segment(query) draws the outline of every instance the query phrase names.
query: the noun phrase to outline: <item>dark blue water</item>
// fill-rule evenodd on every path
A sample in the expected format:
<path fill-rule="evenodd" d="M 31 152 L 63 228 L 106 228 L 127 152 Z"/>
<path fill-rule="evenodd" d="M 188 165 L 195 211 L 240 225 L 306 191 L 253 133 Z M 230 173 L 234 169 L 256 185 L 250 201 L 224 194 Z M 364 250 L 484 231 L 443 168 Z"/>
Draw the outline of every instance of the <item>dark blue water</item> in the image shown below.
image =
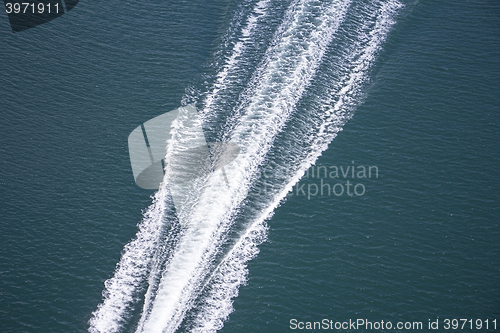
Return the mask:
<path fill-rule="evenodd" d="M 268 220 L 267 241 L 259 245 L 260 253 L 248 263 L 248 275 L 234 300 L 233 309 L 221 332 L 290 332 L 290 320 L 307 321 L 358 319 L 423 322 L 439 319 L 441 332 L 446 318 L 488 319 L 500 325 L 499 254 L 499 151 L 500 4 L 493 0 L 470 2 L 408 2 L 392 16 L 394 23 L 366 71 L 367 77 L 353 93 L 353 103 L 346 106 L 346 116 L 337 118 L 342 129 L 315 163 L 316 176 L 304 176 Z M 127 136 L 139 124 L 191 100 L 202 110 L 208 110 L 207 99 L 244 25 L 256 2 L 179 2 L 131 3 L 112 1 L 105 8 L 82 0 L 71 12 L 51 22 L 20 33 L 11 33 L 6 14 L 0 16 L 0 115 L 0 224 L 0 332 L 81 332 L 89 330 L 88 321 L 103 299 L 104 281 L 112 277 L 125 245 L 134 237 L 143 212 L 151 203 L 151 191 L 141 189 L 134 184 L 128 153 Z M 347 54 L 364 19 L 371 30 L 376 19 L 369 15 L 379 2 L 358 1 L 352 4 L 287 122 L 273 142 L 263 165 L 284 165 L 289 175 L 272 179 L 279 190 L 298 169 L 312 146 L 322 108 L 341 93 L 343 73 L 352 73 L 352 64 L 360 57 Z M 235 76 L 206 115 L 207 137 L 221 138 L 230 119 L 238 119 L 238 106 L 250 104 L 244 94 L 260 64 L 273 42 L 276 30 L 285 20 L 289 2 L 271 3 L 241 57 L 241 67 L 231 67 Z M 272 192 L 269 196 L 248 196 L 216 261 L 236 242 L 237 236 L 274 197 Z M 195 295 L 178 332 L 192 331 L 208 307 L 211 291 L 220 287 L 213 281 Z M 356 166 L 377 166 L 378 177 L 325 176 L 316 174 L 319 165 L 331 170 Z M 346 186 L 346 182 L 363 185 L 363 195 L 307 194 L 325 184 Z M 125 314 L 121 331 L 135 331 L 144 300 L 138 299 Z M 286 67 L 271 73 L 276 87 L 293 68 Z M 308 42 L 305 25 L 293 31 Z M 360 40 L 360 50 L 367 50 L 365 40 Z"/>

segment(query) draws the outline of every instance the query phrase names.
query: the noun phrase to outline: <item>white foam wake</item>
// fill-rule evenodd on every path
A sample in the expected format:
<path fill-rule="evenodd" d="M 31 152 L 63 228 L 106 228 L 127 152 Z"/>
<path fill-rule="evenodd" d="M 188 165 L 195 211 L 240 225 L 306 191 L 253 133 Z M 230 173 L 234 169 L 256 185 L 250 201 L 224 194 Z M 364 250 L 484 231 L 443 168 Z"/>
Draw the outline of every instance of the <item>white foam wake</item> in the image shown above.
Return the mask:
<path fill-rule="evenodd" d="M 267 233 L 267 226 L 265 221 L 269 218 L 282 200 L 327 147 L 350 116 L 350 110 L 358 104 L 370 69 L 394 22 L 393 18 L 402 5 L 397 1 L 388 1 L 383 3 L 375 14 L 376 23 L 371 30 L 367 25 L 359 29 L 360 34 L 357 41 L 345 58 L 344 65 L 351 68 L 338 85 L 331 85 L 336 88 L 328 91 L 332 97 L 328 98 L 323 105 L 323 119 L 307 158 L 303 160 L 296 173 L 291 175 L 286 186 L 279 192 L 275 196 L 250 225 L 246 231 L 221 262 L 211 278 L 211 283 L 203 300 L 201 308 L 193 321 L 191 332 L 202 333 L 215 332 L 223 327 L 224 322 L 233 310 L 232 301 L 238 294 L 238 290 L 241 285 L 246 283 L 247 273 L 247 262 L 258 254 L 258 245 L 265 240 Z"/>
<path fill-rule="evenodd" d="M 165 210 L 169 204 L 167 190 L 163 187 L 156 193 L 153 203 L 146 212 L 135 239 L 127 245 L 113 277 L 105 282 L 104 301 L 98 307 L 90 321 L 90 332 L 118 332 L 129 318 L 131 310 L 148 278 L 151 286 L 146 293 L 144 306 L 137 332 L 175 332 L 198 297 L 207 278 L 213 270 L 214 260 L 224 240 L 223 235 L 231 226 L 239 206 L 247 196 L 261 164 L 272 147 L 274 140 L 295 110 L 298 102 L 312 81 L 334 36 L 348 11 L 350 1 L 297 0 L 292 3 L 270 46 L 242 96 L 242 102 L 229 122 L 226 138 L 240 145 L 241 153 L 226 169 L 230 185 L 225 183 L 221 173 L 213 173 L 204 179 L 192 199 L 192 209 L 181 218 L 189 223 L 179 236 L 171 257 L 162 273 L 157 257 L 165 241 L 161 238 L 165 220 Z M 273 197 L 216 269 L 207 287 L 207 292 L 191 328 L 194 332 L 213 332 L 222 327 L 224 319 L 232 312 L 232 300 L 237 294 L 239 286 L 246 281 L 246 263 L 258 253 L 258 246 L 266 237 L 266 220 L 293 186 L 327 146 L 349 117 L 349 111 L 357 104 L 369 70 L 381 45 L 393 23 L 392 18 L 399 5 L 398 1 L 388 1 L 383 3 L 376 15 L 375 25 L 360 28 L 360 37 L 351 51 L 340 66 L 349 69 L 343 77 L 326 92 L 330 98 L 326 98 L 321 109 L 319 123 L 308 154 L 294 174 L 290 175 L 285 186 Z M 245 53 L 245 40 L 252 37 L 260 18 L 264 16 L 269 4 L 269 0 L 260 0 L 242 30 L 241 39 L 234 44 L 232 54 L 218 74 L 213 88 L 205 103 L 204 115 L 217 108 L 217 95 L 236 79 L 230 74 Z"/>
<path fill-rule="evenodd" d="M 139 228 L 135 239 L 125 246 L 120 262 L 117 265 L 114 276 L 105 282 L 105 288 L 103 292 L 104 301 L 97 308 L 89 322 L 90 326 L 89 331 L 93 333 L 102 332 L 118 332 L 125 321 L 131 309 L 132 304 L 136 301 L 142 285 L 147 277 L 152 259 L 158 247 L 159 239 L 164 223 L 163 216 L 168 203 L 167 198 L 167 191 L 163 187 L 155 195 L 152 204 L 146 212 L 142 221 L 138 226 Z"/>
<path fill-rule="evenodd" d="M 216 75 L 216 79 L 213 85 L 210 93 L 205 100 L 205 106 L 202 112 L 205 115 L 214 111 L 216 104 L 220 97 L 220 91 L 229 85 L 230 81 L 235 79 L 236 71 L 242 59 L 242 56 L 246 50 L 249 44 L 252 44 L 254 40 L 254 32 L 259 23 L 266 14 L 271 0 L 259 0 L 248 17 L 244 25 L 241 29 L 241 35 L 233 45 L 232 49 L 229 56 L 225 61 L 221 69 Z"/>

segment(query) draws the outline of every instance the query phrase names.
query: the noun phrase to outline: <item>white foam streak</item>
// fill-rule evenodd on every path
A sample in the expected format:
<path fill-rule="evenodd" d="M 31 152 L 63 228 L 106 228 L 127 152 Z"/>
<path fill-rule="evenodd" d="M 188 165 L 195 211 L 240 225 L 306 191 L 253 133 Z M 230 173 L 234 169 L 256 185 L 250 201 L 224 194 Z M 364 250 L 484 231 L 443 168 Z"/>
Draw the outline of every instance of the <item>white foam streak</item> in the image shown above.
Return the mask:
<path fill-rule="evenodd" d="M 252 12 L 249 16 L 244 26 L 241 31 L 241 36 L 233 46 L 231 54 L 220 71 L 216 74 L 216 80 L 213 85 L 211 93 L 207 97 L 205 103 L 204 113 L 212 111 L 220 91 L 227 86 L 232 73 L 238 65 L 242 55 L 246 49 L 248 43 L 252 42 L 252 34 L 258 24 L 259 20 L 263 18 L 267 13 L 267 11 L 270 0 L 260 0 L 256 5 Z"/>
<path fill-rule="evenodd" d="M 166 190 L 163 188 L 156 193 L 152 204 L 145 214 L 138 231 L 135 239 L 125 246 L 120 262 L 117 265 L 114 276 L 105 282 L 105 290 L 103 291 L 104 301 L 97 308 L 89 322 L 90 326 L 89 331 L 93 333 L 103 332 L 110 333 L 119 331 L 123 324 L 132 304 L 137 300 L 137 294 L 148 274 L 151 261 L 156 250 L 163 224 L 163 215 L 165 210 L 166 198 Z"/>
<path fill-rule="evenodd" d="M 352 70 L 344 78 L 339 86 L 342 87 L 339 91 L 331 91 L 329 95 L 332 97 L 325 101 L 323 121 L 319 130 L 317 139 L 315 141 L 314 146 L 321 147 L 321 151 L 325 150 L 338 131 L 336 129 L 348 120 L 350 111 L 359 103 L 363 90 L 363 86 L 368 79 L 367 74 L 373 63 L 388 34 L 395 22 L 393 19 L 397 12 L 403 5 L 398 0 L 390 0 L 382 4 L 377 14 L 377 19 L 374 28 L 368 33 L 364 34 L 358 43 L 357 47 L 365 45 L 362 52 L 356 60 L 352 62 Z M 353 53 L 353 57 L 357 55 Z"/>

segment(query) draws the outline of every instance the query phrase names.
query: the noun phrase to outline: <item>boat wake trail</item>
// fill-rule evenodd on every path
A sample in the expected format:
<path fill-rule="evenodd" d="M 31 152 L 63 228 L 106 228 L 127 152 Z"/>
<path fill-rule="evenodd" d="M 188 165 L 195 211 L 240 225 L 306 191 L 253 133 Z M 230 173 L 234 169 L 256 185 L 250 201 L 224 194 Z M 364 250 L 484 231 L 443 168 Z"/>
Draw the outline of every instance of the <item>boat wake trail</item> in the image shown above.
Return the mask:
<path fill-rule="evenodd" d="M 232 301 L 237 296 L 239 287 L 246 282 L 248 261 L 257 255 L 259 244 L 267 238 L 267 221 L 292 188 L 328 146 L 362 100 L 370 71 L 402 5 L 396 0 L 361 2 L 345 0 L 297 0 L 289 3 L 279 16 L 273 34 L 268 32 L 267 20 L 278 15 L 283 1 L 261 0 L 249 8 L 226 38 L 222 65 L 217 67 L 212 85 L 200 103 L 203 126 L 216 128 L 218 140 L 237 143 L 241 152 L 225 169 L 227 179 L 219 172 L 213 172 L 201 178 L 186 203 L 189 208 L 173 214 L 168 187 L 162 184 L 139 226 L 136 238 L 126 245 L 113 277 L 106 281 L 103 300 L 90 320 L 89 332 L 121 332 L 126 327 L 134 327 L 137 332 L 174 332 L 180 329 L 189 332 L 217 332 L 233 310 Z M 167 155 L 185 149 L 183 139 L 189 132 L 189 127 L 178 120 L 167 148 Z M 271 187 L 264 192 L 258 190 L 264 168 L 287 171 L 273 173 Z M 262 42 L 262 36 L 268 36 L 265 51 L 260 51 L 253 46 Z M 143 304 L 139 320 L 132 324 L 133 314 Z M 229 112 L 227 99 L 234 101 Z M 307 96 L 308 104 L 300 103 Z"/>

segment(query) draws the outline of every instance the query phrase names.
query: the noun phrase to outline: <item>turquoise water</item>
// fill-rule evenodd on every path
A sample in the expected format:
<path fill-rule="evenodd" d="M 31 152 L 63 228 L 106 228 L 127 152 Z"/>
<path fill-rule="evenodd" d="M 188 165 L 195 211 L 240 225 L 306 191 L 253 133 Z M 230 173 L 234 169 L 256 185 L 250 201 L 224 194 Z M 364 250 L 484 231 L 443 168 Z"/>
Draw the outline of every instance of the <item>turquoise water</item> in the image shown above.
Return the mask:
<path fill-rule="evenodd" d="M 192 290 L 186 302 L 171 300 L 174 311 L 185 310 L 177 327 L 168 330 L 210 332 L 209 324 L 224 322 L 221 332 L 288 332 L 292 318 L 302 321 L 365 319 L 376 321 L 435 321 L 454 318 L 500 320 L 499 261 L 499 152 L 500 3 L 491 0 L 471 2 L 407 2 L 389 16 L 393 21 L 377 52 L 362 66 L 359 83 L 327 132 L 334 137 L 314 164 L 328 167 L 377 166 L 379 177 L 312 177 L 311 171 L 298 182 L 306 192 L 294 191 L 275 210 L 272 204 L 286 184 L 291 186 L 315 146 L 316 130 L 346 83 L 341 76 L 354 73 L 352 66 L 369 50 L 367 41 L 356 34 L 363 28 L 375 32 L 376 11 L 385 1 L 354 1 L 319 60 L 312 57 L 305 70 L 318 66 L 298 97 L 292 93 L 282 100 L 298 99 L 286 123 L 271 141 L 261 167 L 284 167 L 284 173 L 256 179 L 208 267 L 213 277 L 202 279 L 205 288 Z M 0 332 L 81 332 L 89 330 L 89 321 L 103 299 L 104 281 L 113 277 L 125 245 L 134 238 L 143 213 L 151 203 L 150 192 L 134 185 L 127 148 L 127 135 L 142 122 L 193 100 L 204 116 L 207 137 L 216 140 L 238 130 L 254 96 L 268 92 L 277 101 L 286 87 L 302 87 L 286 75 L 299 66 L 289 62 L 273 72 L 261 65 L 268 49 L 283 42 L 275 35 L 280 26 L 286 29 L 287 16 L 319 18 L 330 6 L 305 1 L 310 7 L 289 7 L 290 2 L 274 2 L 258 7 L 257 1 L 210 4 L 195 2 L 138 4 L 113 1 L 104 9 L 82 0 L 73 11 L 51 22 L 15 35 L 9 29 L 6 13 L 0 18 L 1 120 L 0 217 Z M 119 332 L 134 332 L 142 316 L 148 286 L 160 286 L 150 267 L 143 272 L 154 281 L 141 280 L 126 311 L 118 315 Z M 266 209 L 275 212 L 267 221 L 268 229 L 253 226 L 268 240 L 253 239 L 246 251 L 235 252 L 243 266 L 218 265 L 245 231 Z M 307 190 L 328 182 L 332 186 L 348 181 L 365 186 L 364 195 L 308 195 Z M 176 241 L 175 212 L 167 209 L 163 233 L 154 249 L 168 249 Z M 291 37 L 313 49 L 317 44 L 306 33 L 321 28 L 304 24 L 291 31 Z M 242 29 L 256 8 L 265 12 L 244 41 Z M 235 42 L 245 41 L 239 65 L 229 62 Z M 224 67 L 231 70 L 225 85 L 215 94 L 213 88 Z M 167 273 L 168 251 L 155 250 L 154 255 Z M 302 49 L 292 42 L 285 51 L 289 60 Z M 255 113 L 255 123 L 270 113 L 262 101 L 263 114 Z M 270 191 L 262 193 L 262 183 L 271 183 Z M 206 98 L 216 96 L 211 108 Z M 257 245 L 260 253 L 251 259 Z M 109 311 L 103 318 L 113 318 Z"/>

